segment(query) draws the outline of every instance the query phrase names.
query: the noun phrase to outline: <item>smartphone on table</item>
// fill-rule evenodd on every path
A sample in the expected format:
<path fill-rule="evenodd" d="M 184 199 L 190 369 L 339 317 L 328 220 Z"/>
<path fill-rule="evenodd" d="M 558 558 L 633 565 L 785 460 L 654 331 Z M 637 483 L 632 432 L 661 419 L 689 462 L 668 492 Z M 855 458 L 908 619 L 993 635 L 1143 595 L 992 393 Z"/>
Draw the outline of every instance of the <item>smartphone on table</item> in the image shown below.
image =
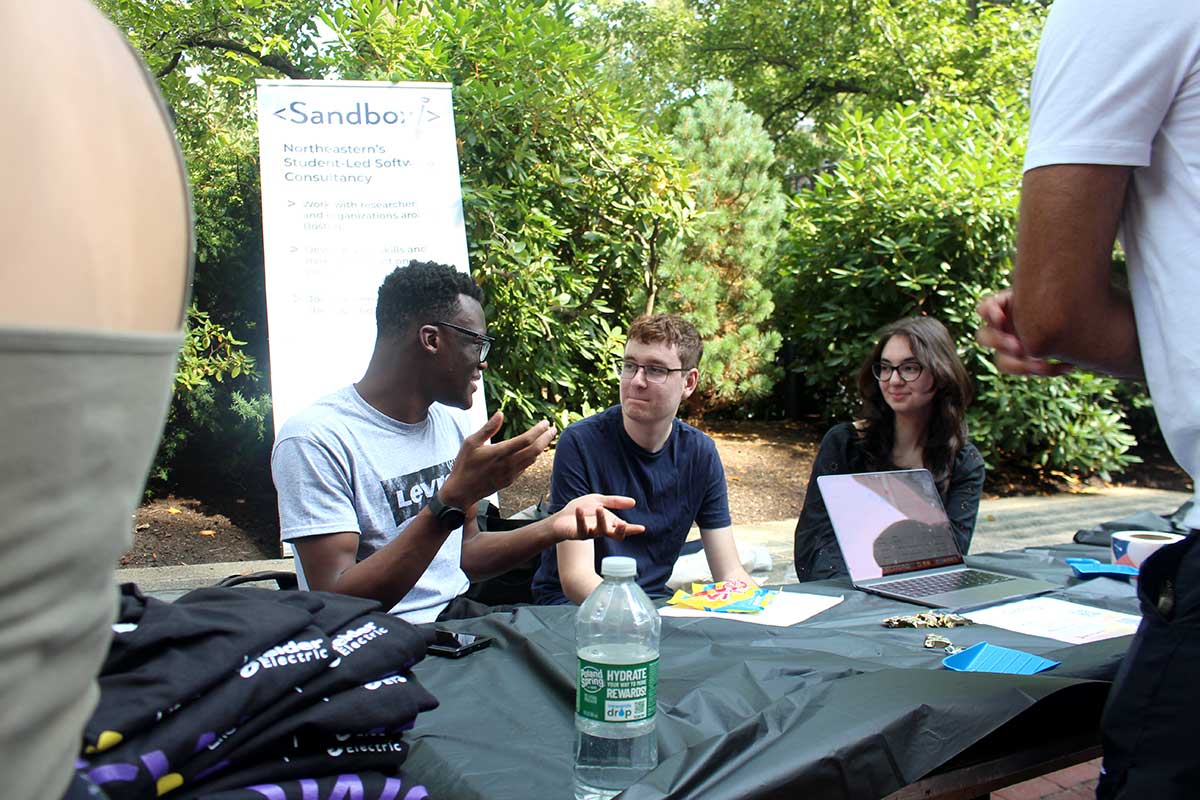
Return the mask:
<path fill-rule="evenodd" d="M 450 658 L 460 658 L 471 653 L 489 646 L 492 640 L 490 637 L 454 632 L 448 630 L 436 629 L 434 642 L 428 646 L 428 654 Z"/>

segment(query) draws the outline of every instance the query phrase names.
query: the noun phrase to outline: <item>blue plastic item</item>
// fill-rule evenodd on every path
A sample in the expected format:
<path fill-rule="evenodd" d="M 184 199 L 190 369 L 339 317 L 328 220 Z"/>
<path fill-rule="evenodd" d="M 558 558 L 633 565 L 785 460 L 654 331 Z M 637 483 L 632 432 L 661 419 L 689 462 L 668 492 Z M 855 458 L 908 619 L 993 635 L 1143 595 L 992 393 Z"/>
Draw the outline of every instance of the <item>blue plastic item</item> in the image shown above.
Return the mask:
<path fill-rule="evenodd" d="M 985 641 L 942 659 L 943 665 L 951 670 L 1027 675 L 1031 675 L 1057 666 L 1061 663 L 1018 650 L 1004 647 L 991 645 Z"/>
<path fill-rule="evenodd" d="M 1093 558 L 1068 558 L 1064 560 L 1070 566 L 1077 577 L 1084 579 L 1102 576 L 1122 579 L 1139 576 L 1139 569 L 1130 565 L 1105 563 Z"/>

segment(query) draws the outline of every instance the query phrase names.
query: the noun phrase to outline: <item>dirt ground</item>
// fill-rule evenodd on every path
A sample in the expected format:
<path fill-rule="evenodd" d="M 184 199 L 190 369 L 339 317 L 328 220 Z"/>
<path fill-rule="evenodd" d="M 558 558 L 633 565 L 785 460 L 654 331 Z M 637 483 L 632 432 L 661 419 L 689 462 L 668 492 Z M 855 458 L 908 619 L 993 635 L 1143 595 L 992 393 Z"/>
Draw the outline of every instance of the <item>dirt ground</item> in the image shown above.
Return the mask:
<path fill-rule="evenodd" d="M 169 496 L 149 501 L 138 510 L 134 522 L 134 545 L 121 561 L 123 566 L 157 566 L 279 558 L 278 524 L 274 496 L 266 493 L 253 496 L 222 496 L 222 492 L 206 492 L 205 499 Z M 751 421 L 711 421 L 702 426 L 715 441 L 725 467 L 731 514 L 735 523 L 749 523 L 798 517 L 810 470 L 824 427 L 811 422 Z M 1143 462 L 1118 478 L 1117 484 L 1191 491 L 1191 480 L 1175 465 L 1160 442 L 1137 451 Z M 554 451 L 549 450 L 510 487 L 501 493 L 502 513 L 507 516 L 537 502 L 548 493 Z M 1074 491 L 1099 481 L 1080 484 L 1054 475 L 1043 479 L 990 472 L 984 490 L 989 497 Z"/>

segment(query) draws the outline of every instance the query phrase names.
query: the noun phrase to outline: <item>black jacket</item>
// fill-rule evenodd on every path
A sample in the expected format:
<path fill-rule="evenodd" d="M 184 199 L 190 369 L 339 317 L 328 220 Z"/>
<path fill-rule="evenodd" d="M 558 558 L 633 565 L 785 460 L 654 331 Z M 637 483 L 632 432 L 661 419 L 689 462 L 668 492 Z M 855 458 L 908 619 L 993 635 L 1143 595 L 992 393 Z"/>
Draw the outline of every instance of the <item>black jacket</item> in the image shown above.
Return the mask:
<path fill-rule="evenodd" d="M 812 469 L 801 514 L 796 527 L 794 539 L 794 560 L 799 581 L 804 582 L 846 575 L 847 569 L 817 484 L 819 475 L 859 473 L 873 471 L 867 464 L 866 454 L 853 423 L 840 423 L 829 430 L 824 437 Z M 947 491 L 942 498 L 960 553 L 966 554 L 973 534 L 985 473 L 984 461 L 975 446 L 967 442 L 956 457 Z"/>

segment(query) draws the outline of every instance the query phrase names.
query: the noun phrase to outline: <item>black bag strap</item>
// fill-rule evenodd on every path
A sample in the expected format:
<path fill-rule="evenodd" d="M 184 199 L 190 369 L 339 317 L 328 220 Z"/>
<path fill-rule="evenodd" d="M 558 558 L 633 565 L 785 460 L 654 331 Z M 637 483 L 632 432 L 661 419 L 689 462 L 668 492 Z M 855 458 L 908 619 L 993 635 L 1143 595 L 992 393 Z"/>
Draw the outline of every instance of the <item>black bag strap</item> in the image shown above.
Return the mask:
<path fill-rule="evenodd" d="M 215 586 L 225 588 L 229 588 L 248 583 L 260 581 L 275 581 L 279 590 L 293 590 L 298 588 L 298 578 L 294 572 L 283 570 L 265 570 L 255 572 L 230 575 L 217 582 Z"/>

